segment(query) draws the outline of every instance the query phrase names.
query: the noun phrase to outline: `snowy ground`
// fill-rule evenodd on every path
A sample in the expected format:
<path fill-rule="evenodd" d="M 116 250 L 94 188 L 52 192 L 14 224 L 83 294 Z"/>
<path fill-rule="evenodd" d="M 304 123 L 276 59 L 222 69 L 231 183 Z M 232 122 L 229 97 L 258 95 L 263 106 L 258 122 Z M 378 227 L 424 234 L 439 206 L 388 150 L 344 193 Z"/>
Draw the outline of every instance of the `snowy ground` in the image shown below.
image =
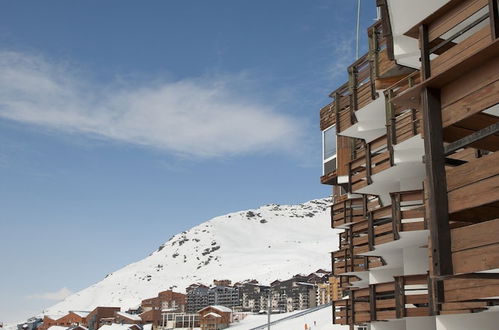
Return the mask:
<path fill-rule="evenodd" d="M 325 308 L 315 312 L 298 317 L 294 319 L 286 320 L 271 326 L 271 330 L 298 330 L 305 329 L 305 324 L 312 330 L 348 330 L 348 326 L 333 325 L 331 318 L 331 308 Z M 229 329 L 234 330 L 246 330 L 265 324 L 267 321 L 267 315 L 250 315 L 243 320 L 230 326 Z M 297 312 L 288 313 L 273 315 L 271 317 L 271 322 L 299 312 L 298 310 Z"/>

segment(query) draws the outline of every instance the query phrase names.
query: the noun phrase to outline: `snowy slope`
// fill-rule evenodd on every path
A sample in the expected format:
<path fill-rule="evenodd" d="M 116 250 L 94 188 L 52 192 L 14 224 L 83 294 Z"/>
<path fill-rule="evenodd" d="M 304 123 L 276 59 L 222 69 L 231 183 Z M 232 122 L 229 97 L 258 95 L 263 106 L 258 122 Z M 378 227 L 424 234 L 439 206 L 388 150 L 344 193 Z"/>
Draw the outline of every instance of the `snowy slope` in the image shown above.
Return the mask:
<path fill-rule="evenodd" d="M 254 210 L 241 211 L 214 218 L 187 231 L 176 235 L 145 259 L 131 264 L 109 275 L 100 282 L 70 296 L 63 301 L 44 311 L 45 315 L 63 313 L 69 310 L 90 310 L 97 306 L 117 306 L 125 308 L 138 306 L 142 299 L 156 296 L 159 291 L 173 289 L 184 293 L 188 285 L 197 282 L 211 284 L 214 279 L 230 279 L 234 282 L 252 278 L 267 284 L 276 279 L 285 279 L 297 273 L 308 273 L 321 268 L 330 269 L 329 253 L 337 247 L 336 231 L 330 228 L 330 223 L 326 208 L 329 200 L 321 199 L 297 205 L 267 205 Z"/>
<path fill-rule="evenodd" d="M 305 324 L 309 330 L 348 330 L 349 326 L 336 325 L 332 324 L 332 317 L 331 306 L 302 316 L 277 323 L 271 326 L 271 330 L 286 330 L 305 329 Z M 266 324 L 267 320 L 267 315 L 250 315 L 238 323 L 234 323 L 228 328 L 231 330 L 246 330 Z M 288 313 L 271 315 L 271 321 L 273 321 L 298 313 L 298 311 Z"/>

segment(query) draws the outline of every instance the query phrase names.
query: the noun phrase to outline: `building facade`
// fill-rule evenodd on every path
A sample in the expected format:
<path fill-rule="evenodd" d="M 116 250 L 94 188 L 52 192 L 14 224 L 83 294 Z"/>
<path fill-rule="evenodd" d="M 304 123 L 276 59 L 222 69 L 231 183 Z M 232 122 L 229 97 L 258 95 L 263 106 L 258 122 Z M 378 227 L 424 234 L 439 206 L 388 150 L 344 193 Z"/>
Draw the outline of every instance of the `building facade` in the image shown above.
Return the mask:
<path fill-rule="evenodd" d="M 402 329 L 497 329 L 499 314 L 497 310 L 499 291 L 499 152 L 499 41 L 498 1 L 494 0 L 376 0 L 381 17 L 368 29 L 369 51 L 347 68 L 348 81 L 330 94 L 332 101 L 320 111 L 320 124 L 323 136 L 323 172 L 321 182 L 332 186 L 331 227 L 345 230 L 339 237 L 339 250 L 332 252 L 333 275 L 339 277 L 339 284 L 346 296 L 333 302 L 333 322 L 352 327 L 365 325 L 375 330 Z"/>

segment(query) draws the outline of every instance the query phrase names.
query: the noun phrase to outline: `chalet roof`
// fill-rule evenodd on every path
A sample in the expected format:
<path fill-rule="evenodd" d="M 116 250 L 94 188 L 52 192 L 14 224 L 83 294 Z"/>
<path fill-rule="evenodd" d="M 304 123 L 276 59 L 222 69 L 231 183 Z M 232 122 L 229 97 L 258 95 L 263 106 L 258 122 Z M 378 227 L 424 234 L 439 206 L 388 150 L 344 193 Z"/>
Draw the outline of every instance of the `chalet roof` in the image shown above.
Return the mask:
<path fill-rule="evenodd" d="M 50 327 L 46 330 L 66 330 L 69 328 L 65 326 L 57 326 L 55 325 Z"/>
<path fill-rule="evenodd" d="M 130 320 L 137 321 L 142 321 L 142 318 L 139 316 L 134 314 L 130 314 L 125 312 L 116 312 L 116 315 L 119 316 L 126 318 Z"/>
<path fill-rule="evenodd" d="M 91 312 L 85 311 L 71 311 L 71 313 L 75 314 L 82 318 L 83 318 L 87 317 L 90 313 Z"/>
<path fill-rule="evenodd" d="M 221 318 L 221 315 L 218 314 L 213 312 L 211 312 L 207 314 L 202 317 L 212 317 Z"/>
<path fill-rule="evenodd" d="M 107 325 L 103 325 L 97 330 L 125 330 L 136 329 L 137 327 L 137 325 L 133 324 L 120 324 L 112 323 L 114 324 Z"/>
<path fill-rule="evenodd" d="M 224 306 L 218 305 L 213 305 L 205 307 L 198 311 L 198 313 L 199 313 L 209 308 L 212 308 L 221 312 L 232 312 L 232 309 L 229 308 Z"/>

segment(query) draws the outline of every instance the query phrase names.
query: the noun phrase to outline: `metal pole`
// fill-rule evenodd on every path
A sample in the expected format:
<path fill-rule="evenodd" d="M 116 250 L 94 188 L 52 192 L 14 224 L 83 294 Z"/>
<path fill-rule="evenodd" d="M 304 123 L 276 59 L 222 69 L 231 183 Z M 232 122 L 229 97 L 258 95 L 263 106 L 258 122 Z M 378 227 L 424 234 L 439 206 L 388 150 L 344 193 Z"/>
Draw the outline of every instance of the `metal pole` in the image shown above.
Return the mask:
<path fill-rule="evenodd" d="M 357 0 L 357 12 L 356 31 L 356 59 L 360 58 L 359 57 L 359 40 L 360 26 L 360 22 L 361 4 L 361 0 Z"/>
<path fill-rule="evenodd" d="M 269 287 L 268 297 L 268 301 L 267 320 L 267 326 L 268 330 L 270 330 L 271 311 L 271 288 Z"/>

